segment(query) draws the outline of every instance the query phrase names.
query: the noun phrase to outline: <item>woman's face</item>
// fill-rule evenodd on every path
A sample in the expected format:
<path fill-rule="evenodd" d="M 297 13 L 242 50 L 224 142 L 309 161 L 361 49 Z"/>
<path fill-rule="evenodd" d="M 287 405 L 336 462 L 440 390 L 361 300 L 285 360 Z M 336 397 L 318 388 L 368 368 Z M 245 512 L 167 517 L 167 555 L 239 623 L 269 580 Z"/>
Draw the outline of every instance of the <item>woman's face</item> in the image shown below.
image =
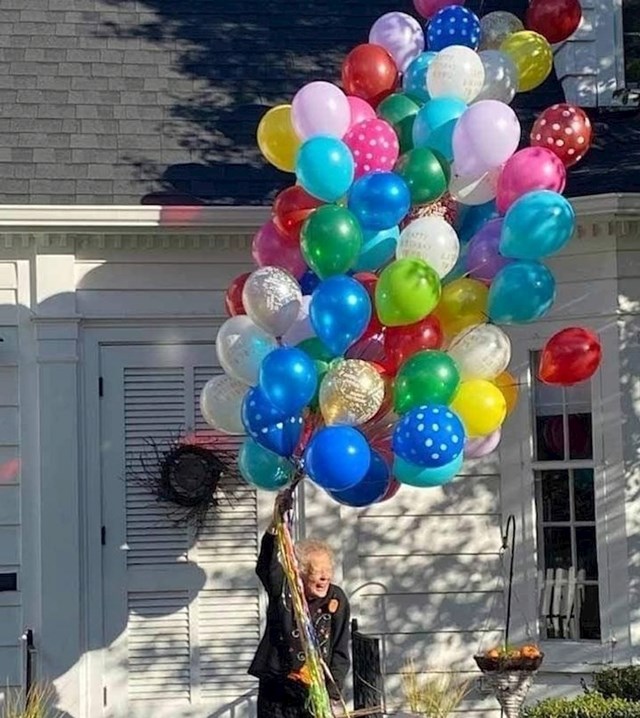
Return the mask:
<path fill-rule="evenodd" d="M 330 556 L 323 552 L 315 552 L 309 555 L 306 569 L 302 576 L 305 592 L 308 598 L 323 598 L 327 595 L 332 578 L 333 569 Z"/>

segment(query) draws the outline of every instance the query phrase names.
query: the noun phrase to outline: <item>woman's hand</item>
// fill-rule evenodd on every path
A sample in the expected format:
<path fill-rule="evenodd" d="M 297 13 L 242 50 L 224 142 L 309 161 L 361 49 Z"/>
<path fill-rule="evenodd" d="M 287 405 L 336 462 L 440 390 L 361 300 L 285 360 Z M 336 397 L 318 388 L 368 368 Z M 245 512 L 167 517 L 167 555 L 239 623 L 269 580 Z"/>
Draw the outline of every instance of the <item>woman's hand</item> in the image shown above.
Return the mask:
<path fill-rule="evenodd" d="M 344 710 L 343 706 L 341 702 L 336 700 L 332 700 L 331 705 L 332 715 L 335 717 L 344 716 Z"/>
<path fill-rule="evenodd" d="M 290 489 L 286 489 L 278 494 L 276 501 L 276 510 L 281 517 L 293 509 L 293 494 Z"/>

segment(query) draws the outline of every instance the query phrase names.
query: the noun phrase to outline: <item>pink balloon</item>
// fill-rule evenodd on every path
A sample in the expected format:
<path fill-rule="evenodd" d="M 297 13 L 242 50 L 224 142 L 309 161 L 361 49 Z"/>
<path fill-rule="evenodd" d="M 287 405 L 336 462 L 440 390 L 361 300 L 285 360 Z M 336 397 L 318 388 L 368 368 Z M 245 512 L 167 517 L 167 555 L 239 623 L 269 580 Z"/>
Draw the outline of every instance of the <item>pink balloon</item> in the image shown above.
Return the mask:
<path fill-rule="evenodd" d="M 295 346 L 306 339 L 316 336 L 309 317 L 309 308 L 312 297 L 311 295 L 302 296 L 302 300 L 298 316 L 291 327 L 281 338 L 284 346 Z"/>
<path fill-rule="evenodd" d="M 373 119 L 377 117 L 374 109 L 369 103 L 362 99 L 354 96 L 347 96 L 348 101 L 350 106 L 351 114 L 350 128 L 366 120 Z"/>
<path fill-rule="evenodd" d="M 394 11 L 381 16 L 372 26 L 369 37 L 369 43 L 385 48 L 393 58 L 399 70 L 403 73 L 412 61 L 424 51 L 425 43 L 424 33 L 420 24 L 416 19 L 405 13 Z"/>
<path fill-rule="evenodd" d="M 349 127 L 351 122 L 351 111 L 348 99 L 341 89 L 330 83 L 322 81 L 316 81 L 308 84 L 301 88 L 295 96 L 292 102 L 292 122 L 297 135 L 303 140 L 318 135 L 327 135 L 342 138 Z"/>
<path fill-rule="evenodd" d="M 252 247 L 252 255 L 258 267 L 267 266 L 276 266 L 288 271 L 297 278 L 302 276 L 308 268 L 302 256 L 299 245 L 292 243 L 280 233 L 272 221 L 268 222 L 260 228 L 254 237 Z"/>
<path fill-rule="evenodd" d="M 501 437 L 501 429 L 498 429 L 488 436 L 470 439 L 465 440 L 464 457 L 468 459 L 476 459 L 484 457 L 492 453 L 499 445 Z"/>
<path fill-rule="evenodd" d="M 547 190 L 562 193 L 566 183 L 566 169 L 563 163 L 554 152 L 546 148 L 540 147 L 528 147 L 517 152 L 506 162 L 498 179 L 497 200 L 497 209 L 501 214 L 505 214 L 509 207 L 520 197 L 529 192 L 539 190 Z"/>
<path fill-rule="evenodd" d="M 398 138 L 392 126 L 383 119 L 369 119 L 352 127 L 344 137 L 344 141 L 351 151 L 355 162 L 355 174 L 356 178 L 373 171 L 392 171 L 398 158 L 400 150 Z"/>
<path fill-rule="evenodd" d="M 521 136 L 521 126 L 515 112 L 506 104 L 496 100 L 484 100 L 471 105 L 457 121 L 453 134 L 453 148 L 454 160 L 458 174 L 465 177 L 478 178 L 486 172 L 505 163 L 516 152 Z"/>
<path fill-rule="evenodd" d="M 429 19 L 442 8 L 452 5 L 464 5 L 465 0 L 414 0 L 414 5 L 417 12 L 424 18 Z"/>

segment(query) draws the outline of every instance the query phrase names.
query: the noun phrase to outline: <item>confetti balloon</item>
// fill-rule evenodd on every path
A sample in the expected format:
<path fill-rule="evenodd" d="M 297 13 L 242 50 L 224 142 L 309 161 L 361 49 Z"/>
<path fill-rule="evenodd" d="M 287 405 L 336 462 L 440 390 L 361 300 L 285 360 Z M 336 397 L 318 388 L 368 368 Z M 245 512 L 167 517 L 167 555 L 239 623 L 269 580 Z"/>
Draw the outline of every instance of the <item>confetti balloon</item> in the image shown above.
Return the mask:
<path fill-rule="evenodd" d="M 584 110 L 569 104 L 555 104 L 544 111 L 534 124 L 531 133 L 530 140 L 532 146 L 543 147 L 553 152 L 563 163 L 567 167 L 574 165 L 582 159 L 591 146 L 593 132 L 591 123 Z"/>
<path fill-rule="evenodd" d="M 456 362 L 461 374 L 464 379 L 476 378 L 492 380 L 507 369 L 511 358 L 511 342 L 503 330 L 492 324 L 483 323 L 468 328 L 455 337 L 448 348 L 448 352 Z"/>
<path fill-rule="evenodd" d="M 273 336 L 282 336 L 291 326 L 297 318 L 301 307 L 302 297 L 300 286 L 290 273 L 278 267 L 266 266 L 254 271 L 245 284 L 243 290 L 243 304 L 248 315 L 256 325 Z"/>
<path fill-rule="evenodd" d="M 393 433 L 393 450 L 398 457 L 418 466 L 436 468 L 448 464 L 459 456 L 464 450 L 465 431 L 460 418 L 445 405 L 424 405 L 412 409 L 399 420 Z"/>
<path fill-rule="evenodd" d="M 322 382 L 319 395 L 320 409 L 327 425 L 336 424 L 358 425 L 363 424 L 374 417 L 382 405 L 385 393 L 385 384 L 379 373 L 369 362 L 355 359 L 350 359 L 339 362 L 330 368 Z"/>
<path fill-rule="evenodd" d="M 365 174 L 375 171 L 391 171 L 398 158 L 400 150 L 398 138 L 392 126 L 384 120 L 375 118 L 366 120 L 359 124 L 352 126 L 345 136 L 344 141 L 351 151 L 355 164 L 355 177 L 358 178 Z"/>
<path fill-rule="evenodd" d="M 510 35 L 524 30 L 524 25 L 518 17 L 511 13 L 503 11 L 495 11 L 483 16 L 480 21 L 481 29 L 481 35 L 480 50 L 498 50 L 501 45 Z"/>

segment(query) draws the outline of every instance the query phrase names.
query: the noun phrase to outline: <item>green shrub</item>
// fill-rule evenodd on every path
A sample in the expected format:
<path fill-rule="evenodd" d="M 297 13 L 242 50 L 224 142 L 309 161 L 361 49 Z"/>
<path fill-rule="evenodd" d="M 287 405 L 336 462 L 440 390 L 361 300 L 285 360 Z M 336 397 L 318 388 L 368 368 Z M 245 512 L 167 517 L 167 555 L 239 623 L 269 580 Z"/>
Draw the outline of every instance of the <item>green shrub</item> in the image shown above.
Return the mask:
<path fill-rule="evenodd" d="M 610 668 L 594 673 L 592 690 L 606 697 L 615 697 L 624 699 L 630 701 L 640 701 L 640 666 L 628 666 L 619 668 Z"/>
<path fill-rule="evenodd" d="M 640 704 L 631 702 L 618 698 L 607 698 L 595 692 L 572 699 L 561 698 L 555 699 L 548 699 L 525 709 L 523 713 L 523 718 L 640 718 Z"/>

